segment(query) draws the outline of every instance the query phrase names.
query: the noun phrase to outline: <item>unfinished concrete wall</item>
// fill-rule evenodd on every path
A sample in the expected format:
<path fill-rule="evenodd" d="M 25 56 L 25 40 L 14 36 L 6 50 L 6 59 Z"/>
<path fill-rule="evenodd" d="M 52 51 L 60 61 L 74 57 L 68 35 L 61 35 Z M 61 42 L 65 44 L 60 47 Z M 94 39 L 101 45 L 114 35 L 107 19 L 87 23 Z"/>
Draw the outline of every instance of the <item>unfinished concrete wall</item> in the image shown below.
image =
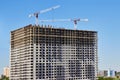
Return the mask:
<path fill-rule="evenodd" d="M 97 32 L 93 31 L 76 30 L 72 30 L 64 29 L 53 28 L 50 26 L 34 26 L 31 25 L 27 26 L 11 32 L 11 80 L 17 80 L 18 77 L 21 80 L 41 80 L 39 79 L 48 80 L 82 80 L 86 79 L 91 80 L 96 80 L 97 70 Z"/>

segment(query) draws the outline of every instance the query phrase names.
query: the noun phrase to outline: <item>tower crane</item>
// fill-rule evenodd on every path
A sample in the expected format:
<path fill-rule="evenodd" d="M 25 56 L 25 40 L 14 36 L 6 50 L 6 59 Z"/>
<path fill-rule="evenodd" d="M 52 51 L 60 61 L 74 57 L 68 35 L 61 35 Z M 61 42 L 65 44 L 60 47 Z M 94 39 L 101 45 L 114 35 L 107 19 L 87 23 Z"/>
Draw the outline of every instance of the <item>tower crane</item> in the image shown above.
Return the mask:
<path fill-rule="evenodd" d="M 56 5 L 58 6 L 55 6 L 42 10 L 29 15 L 29 17 L 35 17 L 36 19 L 36 25 L 38 25 L 38 20 L 39 14 L 41 14 L 52 10 L 56 9 L 60 7 L 60 5 Z"/>
<path fill-rule="evenodd" d="M 79 21 L 86 22 L 89 20 L 87 19 L 83 19 L 77 18 L 79 19 L 59 19 L 47 20 L 40 20 L 40 22 L 61 22 L 72 21 L 74 24 L 74 28 L 76 31 L 77 25 L 78 20 Z"/>

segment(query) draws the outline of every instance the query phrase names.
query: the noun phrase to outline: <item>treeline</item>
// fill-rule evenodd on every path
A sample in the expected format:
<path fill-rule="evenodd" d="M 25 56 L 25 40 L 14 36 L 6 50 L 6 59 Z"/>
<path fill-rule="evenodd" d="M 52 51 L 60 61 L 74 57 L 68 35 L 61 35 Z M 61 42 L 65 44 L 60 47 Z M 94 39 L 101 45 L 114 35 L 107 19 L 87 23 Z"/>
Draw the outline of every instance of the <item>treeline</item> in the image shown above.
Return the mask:
<path fill-rule="evenodd" d="M 106 77 L 98 77 L 98 80 L 120 80 L 119 78 L 114 78 L 108 77 L 104 78 Z M 9 77 L 3 76 L 0 78 L 0 80 L 9 80 Z"/>
<path fill-rule="evenodd" d="M 0 79 L 1 80 L 9 80 L 9 77 L 7 77 L 2 75 Z"/>
<path fill-rule="evenodd" d="M 119 78 L 114 78 L 108 77 L 104 78 L 106 77 L 98 77 L 98 80 L 120 80 Z"/>

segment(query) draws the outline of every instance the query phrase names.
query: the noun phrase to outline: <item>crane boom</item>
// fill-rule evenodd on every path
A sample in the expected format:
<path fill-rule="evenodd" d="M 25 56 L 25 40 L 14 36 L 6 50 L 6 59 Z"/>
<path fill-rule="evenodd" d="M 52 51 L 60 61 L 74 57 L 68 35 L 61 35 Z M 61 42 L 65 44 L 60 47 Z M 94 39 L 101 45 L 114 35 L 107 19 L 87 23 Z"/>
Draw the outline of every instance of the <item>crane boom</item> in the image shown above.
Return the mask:
<path fill-rule="evenodd" d="M 44 10 L 43 10 L 37 13 L 40 13 L 38 14 L 43 13 L 56 9 L 60 7 L 60 5 L 55 6 Z"/>
<path fill-rule="evenodd" d="M 74 22 L 74 29 L 78 28 L 77 27 L 77 22 L 80 21 L 87 22 L 89 20 L 87 19 L 83 19 L 77 18 L 79 19 L 59 19 L 47 20 L 40 20 L 40 22 L 65 22 L 70 21 Z"/>
<path fill-rule="evenodd" d="M 34 13 L 29 15 L 29 17 L 31 17 L 35 16 L 36 20 L 36 25 L 38 25 L 38 18 L 39 14 L 41 14 L 52 10 L 56 9 L 60 7 L 60 5 L 55 6 L 50 8 L 44 9 L 46 10 L 42 10 L 38 12 L 36 12 Z"/>
<path fill-rule="evenodd" d="M 62 22 L 67 21 L 71 21 L 71 19 L 54 19 L 52 20 L 40 20 L 40 22 Z"/>

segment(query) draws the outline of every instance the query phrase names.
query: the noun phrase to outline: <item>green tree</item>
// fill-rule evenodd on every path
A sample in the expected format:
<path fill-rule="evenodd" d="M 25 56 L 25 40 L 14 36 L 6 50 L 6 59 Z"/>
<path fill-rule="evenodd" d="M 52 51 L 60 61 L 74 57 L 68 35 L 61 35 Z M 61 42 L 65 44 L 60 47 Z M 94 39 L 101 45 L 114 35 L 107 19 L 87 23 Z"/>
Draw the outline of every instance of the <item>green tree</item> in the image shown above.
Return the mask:
<path fill-rule="evenodd" d="M 104 77 L 98 77 L 98 80 L 104 80 Z"/>
<path fill-rule="evenodd" d="M 2 75 L 0 80 L 9 80 L 9 77 L 5 77 L 7 76 Z"/>
<path fill-rule="evenodd" d="M 116 80 L 114 78 L 108 77 L 106 78 L 102 77 L 98 77 L 98 80 Z"/>
<path fill-rule="evenodd" d="M 104 80 L 114 80 L 114 78 L 108 77 L 109 78 L 104 78 Z"/>

